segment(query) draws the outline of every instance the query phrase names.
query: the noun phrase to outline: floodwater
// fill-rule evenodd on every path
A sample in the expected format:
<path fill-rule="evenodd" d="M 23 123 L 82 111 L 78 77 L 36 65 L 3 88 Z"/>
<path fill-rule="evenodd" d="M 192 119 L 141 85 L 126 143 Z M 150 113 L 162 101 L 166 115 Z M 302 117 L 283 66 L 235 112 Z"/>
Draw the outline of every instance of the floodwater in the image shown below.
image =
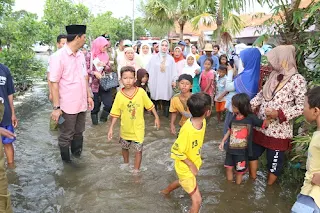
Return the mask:
<path fill-rule="evenodd" d="M 121 149 L 115 136 L 119 133 L 119 120 L 114 131 L 114 138 L 112 142 L 107 141 L 107 133 L 109 122 L 92 127 L 88 112 L 83 153 L 80 159 L 73 159 L 73 164 L 65 164 L 61 162 L 57 141 L 57 132 L 49 132 L 49 118 L 52 108 L 47 98 L 46 82 L 39 82 L 32 90 L 16 100 L 18 118 L 20 122 L 17 132 L 18 138 L 15 144 L 16 156 L 16 168 L 8 171 L 9 188 L 11 195 L 14 212 L 25 213 L 31 212 L 100 213 L 187 213 L 191 204 L 189 197 L 182 189 L 177 189 L 168 197 L 164 197 L 158 192 L 176 178 L 173 165 L 173 160 L 170 159 L 170 148 L 176 138 L 169 133 L 169 122 L 167 118 L 161 117 L 161 129 L 157 131 L 154 127 L 152 115 L 146 113 L 146 131 L 141 172 L 137 175 L 132 174 L 133 153 L 131 153 L 130 167 L 125 167 L 122 163 Z M 278 185 L 267 187 L 265 173 L 260 171 L 256 181 L 250 180 L 246 174 L 244 184 L 238 186 L 225 180 L 223 164 L 224 160 L 224 153 L 219 151 L 218 145 L 222 137 L 221 128 L 216 123 L 212 117 L 208 123 L 205 141 L 202 152 L 203 156 L 203 164 L 197 177 L 198 183 L 203 199 L 201 213 L 288 213 L 292 203 L 288 198 L 292 196 L 293 190 L 283 189 Z"/>

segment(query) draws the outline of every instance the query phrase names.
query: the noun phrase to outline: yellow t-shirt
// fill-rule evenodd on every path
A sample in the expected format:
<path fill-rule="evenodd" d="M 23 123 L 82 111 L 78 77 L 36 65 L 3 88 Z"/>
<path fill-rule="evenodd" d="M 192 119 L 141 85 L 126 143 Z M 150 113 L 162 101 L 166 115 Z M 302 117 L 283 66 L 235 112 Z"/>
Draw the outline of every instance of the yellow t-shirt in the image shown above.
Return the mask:
<path fill-rule="evenodd" d="M 307 166 L 306 165 L 307 170 L 305 176 L 304 184 L 301 189 L 301 194 L 309 196 L 313 198 L 316 204 L 320 207 L 320 186 L 316 185 L 312 185 L 312 178 L 314 173 L 316 173 L 320 172 L 320 131 L 316 131 L 313 135 L 312 139 L 310 143 L 308 151 Z"/>
<path fill-rule="evenodd" d="M 145 131 L 144 112 L 144 108 L 150 111 L 155 107 L 153 103 L 142 88 L 136 87 L 134 93 L 131 97 L 127 95 L 123 92 L 124 89 L 120 90 L 117 94 L 111 110 L 110 115 L 117 118 L 121 116 L 120 137 L 126 140 L 131 140 L 136 142 L 143 143 Z"/>
<path fill-rule="evenodd" d="M 193 117 L 192 116 L 188 108 L 188 107 L 183 105 L 179 98 L 180 94 L 177 94 L 172 98 L 170 103 L 170 107 L 169 111 L 172 112 L 179 112 L 182 116 L 179 123 L 180 126 L 183 126 L 187 119 L 191 117 Z"/>
<path fill-rule="evenodd" d="M 199 170 L 202 163 L 201 154 L 201 150 L 203 143 L 205 133 L 206 125 L 206 121 L 207 120 L 203 119 L 203 124 L 202 129 L 198 130 L 193 127 L 192 122 L 188 119 L 181 129 L 178 138 L 173 145 L 171 149 L 171 156 L 175 161 L 175 169 L 179 179 L 185 179 L 190 178 L 194 176 L 187 165 L 182 160 L 188 159 L 193 162 Z"/>

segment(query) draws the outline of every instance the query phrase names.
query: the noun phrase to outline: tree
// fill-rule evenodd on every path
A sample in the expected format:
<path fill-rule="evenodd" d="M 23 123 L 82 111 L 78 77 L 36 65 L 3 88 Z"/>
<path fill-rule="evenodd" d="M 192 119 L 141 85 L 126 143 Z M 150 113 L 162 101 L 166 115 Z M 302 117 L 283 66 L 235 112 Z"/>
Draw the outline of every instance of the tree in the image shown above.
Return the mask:
<path fill-rule="evenodd" d="M 38 61 L 34 58 L 35 54 L 31 48 L 33 44 L 35 44 L 38 39 L 40 25 L 37 19 L 37 15 L 21 10 L 23 11 L 17 11 L 10 14 L 8 13 L 1 18 L 0 35 L 2 39 L 3 43 L 6 48 L 4 48 L 0 55 L 0 61 L 10 68 L 11 71 L 18 90 L 19 88 L 26 89 L 26 85 L 28 85 L 28 78 L 35 74 L 40 75 L 44 72 L 44 66 Z"/>
<path fill-rule="evenodd" d="M 81 4 L 74 4 L 69 0 L 46 0 L 44 11 L 44 15 L 41 21 L 48 27 L 41 27 L 44 29 L 42 41 L 47 42 L 48 40 L 52 41 L 49 43 L 53 44 L 55 43 L 55 39 L 57 35 L 65 33 L 65 26 L 72 24 L 85 24 L 89 23 L 90 18 L 90 14 L 89 9 L 85 6 Z"/>
<path fill-rule="evenodd" d="M 14 2 L 14 0 L 0 0 L 0 17 L 6 12 L 10 11 L 12 6 Z"/>
<path fill-rule="evenodd" d="M 227 32 L 231 34 L 235 34 L 241 31 L 244 26 L 244 24 L 240 17 L 236 14 L 240 14 L 240 12 L 245 10 L 247 6 L 249 6 L 255 3 L 261 3 L 261 0 L 256 1 L 250 0 L 216 0 L 212 1 L 200 0 L 193 0 L 192 2 L 199 11 L 203 11 L 203 13 L 197 16 L 195 16 L 192 22 L 195 27 L 197 27 L 202 24 L 209 26 L 216 23 L 217 28 L 214 34 L 216 38 L 217 43 L 220 43 L 220 37 L 223 32 Z"/>
<path fill-rule="evenodd" d="M 182 41 L 183 37 L 184 28 L 185 24 L 193 18 L 196 12 L 194 6 L 190 4 L 191 0 L 148 0 L 146 4 L 142 3 L 141 5 L 142 11 L 144 14 L 146 23 L 151 26 L 155 26 L 156 25 L 164 27 L 173 27 L 176 21 L 179 25 L 180 33 L 180 38 Z"/>
<path fill-rule="evenodd" d="M 111 42 L 114 43 L 120 39 L 130 39 L 132 35 L 132 22 L 131 18 L 127 16 L 119 19 L 112 16 L 112 12 L 109 11 L 102 14 L 99 14 L 95 17 L 91 17 L 90 23 L 88 26 L 88 34 L 90 35 L 91 39 L 93 39 L 101 35 L 106 33 L 110 35 L 111 39 Z M 135 38 L 146 35 L 146 31 L 143 20 L 144 19 L 138 18 L 136 19 L 135 20 Z"/>

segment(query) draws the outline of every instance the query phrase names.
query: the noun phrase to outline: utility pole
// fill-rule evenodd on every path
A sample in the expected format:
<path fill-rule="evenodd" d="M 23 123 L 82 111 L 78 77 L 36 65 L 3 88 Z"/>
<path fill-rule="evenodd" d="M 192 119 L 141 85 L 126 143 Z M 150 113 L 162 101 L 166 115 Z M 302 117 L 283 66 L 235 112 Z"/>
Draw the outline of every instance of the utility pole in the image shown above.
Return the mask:
<path fill-rule="evenodd" d="M 135 9 L 135 2 L 136 1 L 132 0 L 133 2 L 133 7 L 132 22 L 132 41 L 133 43 L 135 39 L 134 36 L 135 38 L 134 34 L 135 30 L 134 26 L 135 22 L 135 15 L 134 17 Z"/>

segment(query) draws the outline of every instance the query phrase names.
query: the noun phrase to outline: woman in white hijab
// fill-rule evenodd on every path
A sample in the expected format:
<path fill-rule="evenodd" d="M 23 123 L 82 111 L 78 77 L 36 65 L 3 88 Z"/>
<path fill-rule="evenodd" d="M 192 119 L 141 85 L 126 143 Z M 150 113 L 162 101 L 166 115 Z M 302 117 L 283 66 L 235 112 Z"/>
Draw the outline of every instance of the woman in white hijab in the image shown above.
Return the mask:
<path fill-rule="evenodd" d="M 151 50 L 150 46 L 146 43 L 142 43 L 141 47 L 140 48 L 140 54 L 139 56 L 141 64 L 141 67 L 145 69 L 151 58 L 152 57 Z"/>
<path fill-rule="evenodd" d="M 188 74 L 192 76 L 193 80 L 192 94 L 197 93 L 201 91 L 199 83 L 200 71 L 200 67 L 197 63 L 195 55 L 191 54 L 188 54 L 186 58 L 186 62 L 184 67 L 182 71 L 182 74 Z"/>

